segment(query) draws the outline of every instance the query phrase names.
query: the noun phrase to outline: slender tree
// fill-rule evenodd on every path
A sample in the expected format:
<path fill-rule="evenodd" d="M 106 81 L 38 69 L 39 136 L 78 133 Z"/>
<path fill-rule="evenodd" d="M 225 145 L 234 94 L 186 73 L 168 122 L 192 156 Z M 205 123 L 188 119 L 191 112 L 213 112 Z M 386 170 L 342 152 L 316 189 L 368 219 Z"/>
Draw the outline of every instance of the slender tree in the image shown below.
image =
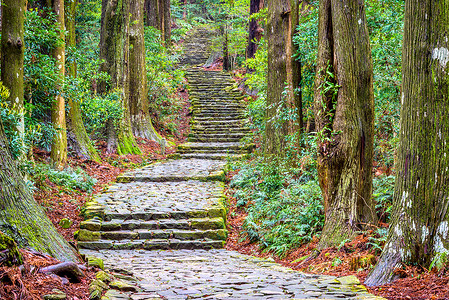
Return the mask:
<path fill-rule="evenodd" d="M 268 40 L 268 73 L 267 78 L 268 82 L 267 91 L 266 127 L 264 142 L 264 150 L 267 155 L 272 155 L 283 156 L 285 152 L 286 146 L 285 136 L 297 132 L 298 128 L 297 124 L 301 121 L 298 114 L 302 109 L 300 105 L 300 101 L 295 100 L 296 97 L 294 91 L 300 84 L 296 75 L 298 71 L 294 69 L 298 65 L 294 62 L 293 53 L 292 36 L 298 20 L 297 10 L 298 1 L 294 0 L 274 0 L 268 2 L 267 38 Z M 282 116 L 288 114 L 289 118 Z"/>
<path fill-rule="evenodd" d="M 246 58 L 254 58 L 258 46 L 256 41 L 260 41 L 262 34 L 262 29 L 259 25 L 257 19 L 251 17 L 252 16 L 260 11 L 263 1 L 259 0 L 250 0 L 250 19 L 248 30 L 248 43 L 246 51 Z"/>
<path fill-rule="evenodd" d="M 62 261 L 80 261 L 74 250 L 68 243 L 57 231 L 52 223 L 48 218 L 43 210 L 34 199 L 29 189 L 17 167 L 16 162 L 12 159 L 1 121 L 0 122 L 0 231 L 8 235 L 16 241 L 21 247 L 31 247 L 38 251 L 48 254 Z M 15 15 L 19 16 L 18 10 Z"/>
<path fill-rule="evenodd" d="M 11 109 L 21 115 L 20 123 L 17 129 L 21 137 L 24 138 L 24 119 L 23 115 L 24 103 L 24 51 L 25 47 L 24 42 L 24 14 L 26 10 L 26 0 L 2 0 L 2 30 L 1 53 L 1 79 L 4 86 L 8 88 L 10 92 L 10 96 L 8 100 Z"/>
<path fill-rule="evenodd" d="M 100 68 L 103 71 L 108 73 L 111 78 L 111 83 L 110 88 L 118 90 L 120 93 L 121 105 L 123 113 L 122 117 L 118 123 L 109 122 L 108 127 L 108 150 L 112 151 L 115 147 L 120 155 L 131 154 L 140 154 L 141 152 L 136 143 L 132 130 L 129 105 L 129 94 L 130 90 L 129 81 L 129 41 L 130 1 L 103 0 L 102 5 L 100 52 L 100 56 L 104 61 Z M 99 84 L 100 92 L 106 92 L 108 89 L 105 84 Z"/>
<path fill-rule="evenodd" d="M 67 162 L 67 135 L 66 126 L 65 103 L 63 92 L 65 72 L 65 29 L 64 6 L 64 0 L 48 0 L 47 7 L 51 7 L 56 17 L 56 21 L 58 25 L 60 42 L 57 43 L 53 51 L 53 56 L 56 60 L 56 64 L 58 71 L 58 78 L 56 84 L 56 94 L 52 104 L 51 120 L 56 133 L 53 138 L 51 149 L 51 159 L 55 167 L 59 169 L 64 167 Z"/>
<path fill-rule="evenodd" d="M 318 135 L 318 175 L 324 201 L 326 219 L 319 247 L 338 245 L 342 241 L 353 236 L 361 223 L 373 223 L 376 219 L 372 201 L 373 134 L 374 128 L 373 71 L 364 4 L 364 0 L 322 0 L 319 4 L 319 27 L 317 69 L 315 100 L 315 116 Z"/>
<path fill-rule="evenodd" d="M 130 0 L 130 22 L 131 24 L 129 37 L 130 41 L 130 53 L 129 57 L 130 71 L 129 77 L 130 85 L 130 99 L 129 99 L 132 128 L 134 135 L 155 141 L 160 142 L 162 138 L 157 133 L 152 125 L 151 119 L 149 113 L 149 105 L 147 89 L 145 53 L 144 30 L 144 0 Z"/>
<path fill-rule="evenodd" d="M 68 98 L 68 118 L 67 122 L 68 132 L 68 141 L 77 154 L 80 157 L 98 162 L 100 162 L 100 157 L 97 151 L 93 145 L 86 131 L 82 118 L 81 110 L 79 100 Z M 65 0 L 65 22 L 67 31 L 66 44 L 71 50 L 75 50 L 76 46 L 76 42 L 75 21 L 77 5 L 77 0 Z M 67 66 L 68 75 L 73 78 L 76 78 L 77 74 L 77 62 L 73 59 Z"/>
<path fill-rule="evenodd" d="M 449 44 L 448 40 L 449 26 L 449 0 L 405 0 L 405 17 L 402 62 L 402 83 L 400 139 L 399 145 L 394 197 L 394 206 L 388 239 L 378 263 L 365 282 L 369 286 L 387 283 L 394 279 L 394 269 L 402 263 L 415 264 L 428 268 L 434 258 L 449 253 L 449 210 L 449 118 Z"/>
<path fill-rule="evenodd" d="M 157 29 L 162 30 L 161 25 L 159 10 L 159 0 L 145 0 L 145 16 L 146 14 L 145 22 L 147 26 L 151 26 Z"/>
<path fill-rule="evenodd" d="M 162 22 L 161 26 L 163 29 L 163 39 L 165 43 L 166 47 L 171 45 L 171 17 L 170 0 L 161 0 L 162 3 L 159 5 L 164 8 L 163 9 L 163 24 Z"/>

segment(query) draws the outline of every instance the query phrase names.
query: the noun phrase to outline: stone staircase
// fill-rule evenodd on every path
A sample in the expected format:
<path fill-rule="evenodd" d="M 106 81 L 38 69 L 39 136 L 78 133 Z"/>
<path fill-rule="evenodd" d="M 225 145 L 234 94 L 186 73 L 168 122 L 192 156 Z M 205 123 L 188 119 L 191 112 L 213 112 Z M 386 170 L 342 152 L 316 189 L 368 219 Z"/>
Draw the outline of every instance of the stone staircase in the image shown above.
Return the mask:
<path fill-rule="evenodd" d="M 79 248 L 94 250 L 171 249 L 203 249 L 222 248 L 227 237 L 227 233 L 225 224 L 226 216 L 224 189 L 224 173 L 222 169 L 225 163 L 212 160 L 184 159 L 152 164 L 141 169 L 126 173 L 118 177 L 117 183 L 109 187 L 107 191 L 85 205 L 83 212 L 86 220 L 81 223 L 77 236 Z"/>
<path fill-rule="evenodd" d="M 192 119 L 192 130 L 187 143 L 178 146 L 178 152 L 182 159 L 157 163 L 119 176 L 118 182 L 85 206 L 83 211 L 86 221 L 82 222 L 77 237 L 79 247 L 90 250 L 177 249 L 203 249 L 222 248 L 227 237 L 224 186 L 224 159 L 237 158 L 249 152 L 252 148 L 243 146 L 239 141 L 249 130 L 245 125 L 243 95 L 233 84 L 229 75 L 218 71 L 207 71 L 195 65 L 201 65 L 208 59 L 208 41 L 210 32 L 204 29 L 197 29 L 186 41 L 184 58 L 181 63 L 188 66 L 186 74 L 190 87 L 190 92 Z"/>
<path fill-rule="evenodd" d="M 251 146 L 244 146 L 239 142 L 249 131 L 244 113 L 245 104 L 243 95 L 235 86 L 230 76 L 220 71 L 206 71 L 201 67 L 208 59 L 203 50 L 208 48 L 207 43 L 204 39 L 205 33 L 198 29 L 193 33 L 185 47 L 188 54 L 188 59 L 184 60 L 183 64 L 187 65 L 186 77 L 190 87 L 189 93 L 192 106 L 191 108 L 192 116 L 191 122 L 192 130 L 187 143 L 180 145 L 178 151 L 182 158 L 217 159 L 237 159 L 253 150 Z M 202 44 L 202 47 L 194 48 L 198 44 Z"/>

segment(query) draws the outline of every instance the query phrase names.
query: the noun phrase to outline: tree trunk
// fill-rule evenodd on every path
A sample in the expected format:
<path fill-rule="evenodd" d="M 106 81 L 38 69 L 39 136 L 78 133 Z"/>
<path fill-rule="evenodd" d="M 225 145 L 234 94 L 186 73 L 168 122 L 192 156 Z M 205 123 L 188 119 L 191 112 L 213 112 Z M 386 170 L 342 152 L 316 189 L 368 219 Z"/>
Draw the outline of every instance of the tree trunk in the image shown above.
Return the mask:
<path fill-rule="evenodd" d="M 246 53 L 246 57 L 247 59 L 252 58 L 254 58 L 258 46 L 256 42 L 254 41 L 260 41 L 261 36 L 261 28 L 258 23 L 259 22 L 255 19 L 251 19 L 249 23 L 248 34 L 248 43 Z M 261 5 L 260 0 L 250 0 L 250 17 L 254 14 L 258 13 L 260 10 Z M 255 71 L 253 70 L 248 70 L 251 71 Z"/>
<path fill-rule="evenodd" d="M 319 248 L 337 245 L 346 239 L 351 238 L 362 223 L 374 223 L 376 219 L 372 198 L 373 135 L 374 127 L 373 72 L 364 4 L 362 0 L 355 1 L 345 0 L 322 0 L 320 6 L 317 70 L 315 98 L 315 109 L 316 129 L 318 133 L 318 174 L 323 197 L 326 217 Z"/>
<path fill-rule="evenodd" d="M 24 87 L 23 83 L 24 73 L 24 13 L 26 10 L 26 0 L 2 0 L 2 11 L 3 15 L 2 20 L 1 60 L 1 78 L 3 85 L 9 89 L 10 95 L 8 100 L 10 108 L 21 115 L 20 121 L 17 130 L 23 140 L 25 131 L 24 126 Z"/>
<path fill-rule="evenodd" d="M 160 30 L 161 30 L 160 25 L 161 24 L 159 18 L 159 0 L 145 0 L 145 8 L 146 18 L 145 18 L 147 26 L 151 26 Z"/>
<path fill-rule="evenodd" d="M 121 106 L 123 110 L 123 114 L 115 129 L 116 138 L 109 138 L 108 141 L 116 141 L 118 145 L 108 145 L 108 148 L 117 148 L 118 155 L 133 154 L 140 154 L 141 152 L 136 143 L 132 130 L 130 118 L 129 101 L 129 30 L 130 11 L 129 1 L 124 0 L 120 1 L 110 0 L 103 0 L 102 5 L 100 52 L 100 56 L 104 61 L 100 68 L 103 71 L 108 73 L 111 78 L 111 88 L 120 90 L 121 96 Z M 100 84 L 101 92 L 106 92 L 106 88 L 105 84 Z"/>
<path fill-rule="evenodd" d="M 144 11 L 144 0 L 130 0 L 130 14 L 131 18 L 130 23 L 131 24 L 129 37 L 130 39 L 130 74 L 129 78 L 130 82 L 130 111 L 133 134 L 139 137 L 144 138 L 158 142 L 162 140 L 161 136 L 157 133 L 153 127 L 149 113 L 149 107 L 147 90 L 146 71 L 145 52 L 143 15 Z"/>
<path fill-rule="evenodd" d="M 434 257 L 443 253 L 449 253 L 449 242 L 448 229 L 449 215 L 448 211 L 449 203 L 449 129 L 449 44 L 447 35 L 449 31 L 449 0 L 406 0 L 402 65 L 403 82 L 401 102 L 401 121 L 395 186 L 393 214 L 388 238 L 380 259 L 374 270 L 367 278 L 365 284 L 372 286 L 390 282 L 393 278 L 393 271 L 400 263 L 415 264 L 428 268 Z"/>
<path fill-rule="evenodd" d="M 164 29 L 163 30 L 163 34 L 164 38 L 163 39 L 165 42 L 165 46 L 168 47 L 171 45 L 171 15 L 170 0 L 162 0 L 163 8 L 163 24 L 161 24 Z"/>
<path fill-rule="evenodd" d="M 56 63 L 59 74 L 56 84 L 57 95 L 55 95 L 55 99 L 52 104 L 51 120 L 56 132 L 55 136 L 53 138 L 51 149 L 51 158 L 52 162 L 56 168 L 60 169 L 66 166 L 67 160 L 67 135 L 66 126 L 65 105 L 65 101 L 63 97 L 63 91 L 65 71 L 65 31 L 64 8 L 64 0 L 51 0 L 52 9 L 56 16 L 56 20 L 60 31 L 60 35 L 59 37 L 63 42 L 56 45 L 53 51 L 53 56 L 56 60 Z"/>
<path fill-rule="evenodd" d="M 0 121 L 0 227 L 0 231 L 6 234 L 12 238 L 22 247 L 31 247 L 40 252 L 46 253 L 62 261 L 80 261 L 73 248 L 68 243 L 57 231 L 40 206 L 34 199 L 20 173 L 8 150 L 8 143 L 4 134 L 3 127 Z"/>
<path fill-rule="evenodd" d="M 265 155 L 281 157 L 285 155 L 286 146 L 287 146 L 285 137 L 295 131 L 290 116 L 295 110 L 292 92 L 288 92 L 292 88 L 285 84 L 289 78 L 292 83 L 292 73 L 291 56 L 292 52 L 291 39 L 292 30 L 291 13 L 291 6 L 293 2 L 287 0 L 269 1 L 268 6 L 267 35 L 268 45 L 267 105 L 266 114 L 266 125 L 264 141 L 264 149 Z M 285 118 L 287 113 L 290 118 Z M 295 115 L 294 119 L 298 118 Z"/>
<path fill-rule="evenodd" d="M 97 151 L 93 145 L 86 131 L 82 118 L 80 106 L 79 102 L 72 99 L 68 99 L 68 128 L 69 142 L 71 142 L 73 148 L 79 157 L 95 161 L 100 163 L 100 157 Z M 65 7 L 66 9 L 65 20 L 67 32 L 67 39 L 66 44 L 74 50 L 76 46 L 75 19 L 76 15 L 77 0 L 65 0 Z M 76 78 L 77 74 L 77 65 L 75 60 L 67 66 L 68 73 L 72 78 Z"/>
<path fill-rule="evenodd" d="M 231 69 L 230 64 L 229 52 L 228 47 L 228 32 L 227 25 L 226 22 L 223 26 L 222 24 L 223 43 L 223 48 L 222 46 L 223 52 L 223 70 L 228 71 Z M 227 22 L 227 21 L 228 20 L 224 21 Z"/>

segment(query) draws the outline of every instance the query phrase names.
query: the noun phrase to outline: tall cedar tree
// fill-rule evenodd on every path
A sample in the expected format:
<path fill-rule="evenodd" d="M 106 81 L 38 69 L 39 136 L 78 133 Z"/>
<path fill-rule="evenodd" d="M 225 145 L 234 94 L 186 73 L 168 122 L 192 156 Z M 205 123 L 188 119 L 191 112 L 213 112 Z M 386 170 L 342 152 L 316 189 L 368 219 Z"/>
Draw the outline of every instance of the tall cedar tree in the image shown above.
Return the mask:
<path fill-rule="evenodd" d="M 258 21 L 254 18 L 251 18 L 248 29 L 248 43 L 246 51 L 246 58 L 254 58 L 258 46 L 256 42 L 260 41 L 262 34 L 262 29 L 259 25 Z M 250 0 L 250 17 L 255 14 L 258 13 L 263 5 L 263 1 L 259 0 Z"/>
<path fill-rule="evenodd" d="M 120 92 L 121 105 L 123 113 L 121 119 L 115 124 L 109 121 L 108 128 L 108 151 L 110 152 L 116 147 L 118 155 L 135 154 L 140 154 L 141 152 L 137 145 L 132 129 L 130 118 L 129 101 L 130 86 L 129 85 L 129 56 L 130 0 L 119 1 L 111 0 L 103 0 L 102 5 L 101 27 L 100 50 L 100 56 L 104 61 L 100 68 L 103 71 L 108 73 L 111 78 L 111 84 L 109 88 L 116 89 Z M 100 92 L 104 93 L 108 91 L 108 87 L 103 83 L 99 85 Z"/>
<path fill-rule="evenodd" d="M 97 151 L 93 145 L 86 131 L 82 118 L 81 110 L 79 100 L 68 98 L 68 118 L 67 122 L 68 134 L 68 142 L 75 152 L 80 157 L 98 162 L 100 162 L 100 157 Z M 76 39 L 75 22 L 77 6 L 77 0 L 65 0 L 65 22 L 67 31 L 66 44 L 72 51 L 76 49 Z M 77 64 L 75 60 L 72 60 L 67 66 L 68 73 L 72 78 L 76 78 L 77 74 Z"/>
<path fill-rule="evenodd" d="M 314 108 L 318 137 L 318 174 L 324 202 L 326 220 L 319 245 L 320 248 L 337 245 L 347 238 L 351 238 L 361 223 L 374 223 L 376 219 L 372 198 L 372 180 L 374 121 L 373 71 L 364 4 L 364 0 L 322 0 L 319 4 L 319 27 L 316 87 Z"/>
<path fill-rule="evenodd" d="M 381 257 L 375 268 L 364 283 L 371 286 L 387 283 L 393 279 L 394 269 L 402 263 L 418 265 L 428 268 L 434 258 L 449 253 L 449 214 L 448 210 L 449 204 L 449 66 L 449 0 L 406 0 L 402 64 L 403 79 L 400 135 L 394 197 L 394 205 L 389 235 Z"/>
<path fill-rule="evenodd" d="M 144 0 L 130 0 L 130 32 L 129 36 L 130 42 L 130 58 L 129 56 L 130 72 L 129 76 L 130 84 L 130 98 L 129 102 L 130 106 L 130 113 L 133 133 L 136 136 L 159 142 L 161 141 L 161 137 L 157 133 L 153 127 L 149 113 L 149 105 L 147 92 L 146 69 L 145 52 L 144 29 Z"/>
<path fill-rule="evenodd" d="M 24 120 L 23 116 L 24 102 L 24 51 L 25 47 L 24 42 L 24 13 L 26 10 L 26 0 L 2 0 L 2 31 L 1 52 L 1 78 L 3 85 L 9 89 L 10 95 L 8 102 L 11 109 L 21 115 L 20 123 L 17 129 L 22 137 L 24 137 Z"/>
<path fill-rule="evenodd" d="M 266 155 L 283 156 L 287 147 L 286 143 L 285 136 L 291 134 L 298 132 L 298 124 L 301 124 L 301 103 L 294 91 L 299 85 L 298 67 L 292 55 L 295 48 L 292 44 L 292 37 L 298 21 L 298 0 L 269 0 L 268 5 L 267 38 L 268 40 L 268 73 L 267 78 L 268 82 L 267 93 L 266 126 L 264 142 L 264 150 Z M 282 119 L 283 113 L 292 114 L 293 117 Z"/>
<path fill-rule="evenodd" d="M 151 26 L 161 31 L 161 40 L 165 42 L 168 47 L 171 43 L 171 17 L 170 0 L 145 0 L 144 8 L 146 16 L 145 23 L 147 26 Z"/>
<path fill-rule="evenodd" d="M 56 230 L 41 207 L 36 203 L 31 194 L 9 151 L 8 142 L 4 133 L 3 125 L 0 120 L 0 231 L 15 239 L 22 246 L 29 246 L 39 251 L 47 253 L 56 258 L 63 261 L 67 260 L 78 261 L 78 258 L 73 249 L 67 242 Z M 10 45 L 3 50 L 2 62 L 8 65 L 8 69 L 15 74 L 15 80 L 7 81 L 10 94 L 19 97 L 23 94 L 23 80 L 17 80 L 19 76 L 23 76 L 23 48 L 24 16 L 26 9 L 26 1 L 11 0 L 7 1 L 3 0 L 3 20 L 2 45 Z M 10 47 L 16 48 L 11 50 Z"/>
<path fill-rule="evenodd" d="M 67 160 L 67 135 L 66 126 L 65 103 L 63 92 L 65 73 L 65 29 L 64 6 L 64 0 L 47 0 L 47 7 L 51 8 L 56 17 L 57 26 L 58 26 L 60 42 L 57 42 L 53 50 L 53 56 L 56 61 L 58 76 L 56 84 L 56 93 L 55 98 L 52 103 L 51 120 L 54 128 L 56 132 L 53 138 L 51 149 L 51 155 L 50 155 L 52 162 L 56 168 L 60 169 L 66 166 Z"/>
<path fill-rule="evenodd" d="M 0 231 L 6 234 L 15 240 L 20 246 L 25 247 L 29 246 L 40 252 L 48 254 L 62 261 L 79 261 L 74 249 L 57 231 L 52 223 L 48 218 L 42 208 L 34 199 L 18 168 L 9 151 L 8 142 L 5 136 L 2 124 L 0 123 Z"/>

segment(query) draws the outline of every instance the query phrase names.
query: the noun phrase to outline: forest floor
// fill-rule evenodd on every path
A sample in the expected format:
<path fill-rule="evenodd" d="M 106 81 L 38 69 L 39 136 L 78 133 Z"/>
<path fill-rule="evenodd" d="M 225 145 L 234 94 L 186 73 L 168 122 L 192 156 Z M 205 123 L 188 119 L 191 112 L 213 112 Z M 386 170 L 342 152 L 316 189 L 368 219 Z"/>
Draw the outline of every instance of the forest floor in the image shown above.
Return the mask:
<path fill-rule="evenodd" d="M 102 164 L 71 157 L 68 165 L 73 169 L 80 168 L 97 180 L 92 193 L 80 192 L 61 188 L 47 179 L 43 181 L 35 192 L 35 198 L 42 205 L 60 233 L 69 241 L 74 243 L 74 233 L 78 228 L 81 221 L 80 207 L 95 194 L 102 192 L 118 175 L 126 170 L 138 167 L 151 162 L 164 159 L 176 150 L 172 147 L 162 156 L 159 144 L 139 138 L 138 143 L 143 152 L 142 156 L 135 155 L 119 156 L 115 154 L 107 154 L 104 142 L 96 145 L 101 152 Z M 329 248 L 316 253 L 317 240 L 291 251 L 285 257 L 280 258 L 261 250 L 258 244 L 251 243 L 242 236 L 242 225 L 246 216 L 244 209 L 236 209 L 235 200 L 230 196 L 230 203 L 228 217 L 228 226 L 229 234 L 226 249 L 260 257 L 273 257 L 275 261 L 285 266 L 308 273 L 338 276 L 356 275 L 363 282 L 372 265 L 374 265 L 380 253 L 367 246 L 371 232 L 359 236 L 354 240 L 345 244 L 340 249 Z M 57 263 L 53 258 L 22 249 L 25 271 L 21 271 L 18 267 L 0 267 L 0 280 L 3 284 L 0 294 L 0 299 L 42 299 L 42 295 L 48 294 L 55 288 L 67 294 L 68 299 L 89 299 L 88 285 L 94 276 L 96 270 L 89 268 L 83 271 L 87 276 L 79 283 L 64 284 L 61 280 L 38 272 L 39 268 Z M 397 270 L 398 279 L 394 283 L 369 289 L 370 293 L 390 299 L 449 299 L 449 277 L 445 272 L 436 273 L 417 267 L 405 267 Z M 176 144 L 184 142 L 189 130 L 188 101 L 179 124 L 179 135 L 174 139 Z M 35 162 L 49 162 L 49 153 L 43 151 L 35 151 Z M 66 230 L 58 224 L 63 217 L 73 221 L 73 225 Z M 220 64 L 216 64 L 210 70 L 220 70 Z M 235 175 L 230 173 L 228 179 Z M 184 92 L 182 98 L 187 98 Z"/>

